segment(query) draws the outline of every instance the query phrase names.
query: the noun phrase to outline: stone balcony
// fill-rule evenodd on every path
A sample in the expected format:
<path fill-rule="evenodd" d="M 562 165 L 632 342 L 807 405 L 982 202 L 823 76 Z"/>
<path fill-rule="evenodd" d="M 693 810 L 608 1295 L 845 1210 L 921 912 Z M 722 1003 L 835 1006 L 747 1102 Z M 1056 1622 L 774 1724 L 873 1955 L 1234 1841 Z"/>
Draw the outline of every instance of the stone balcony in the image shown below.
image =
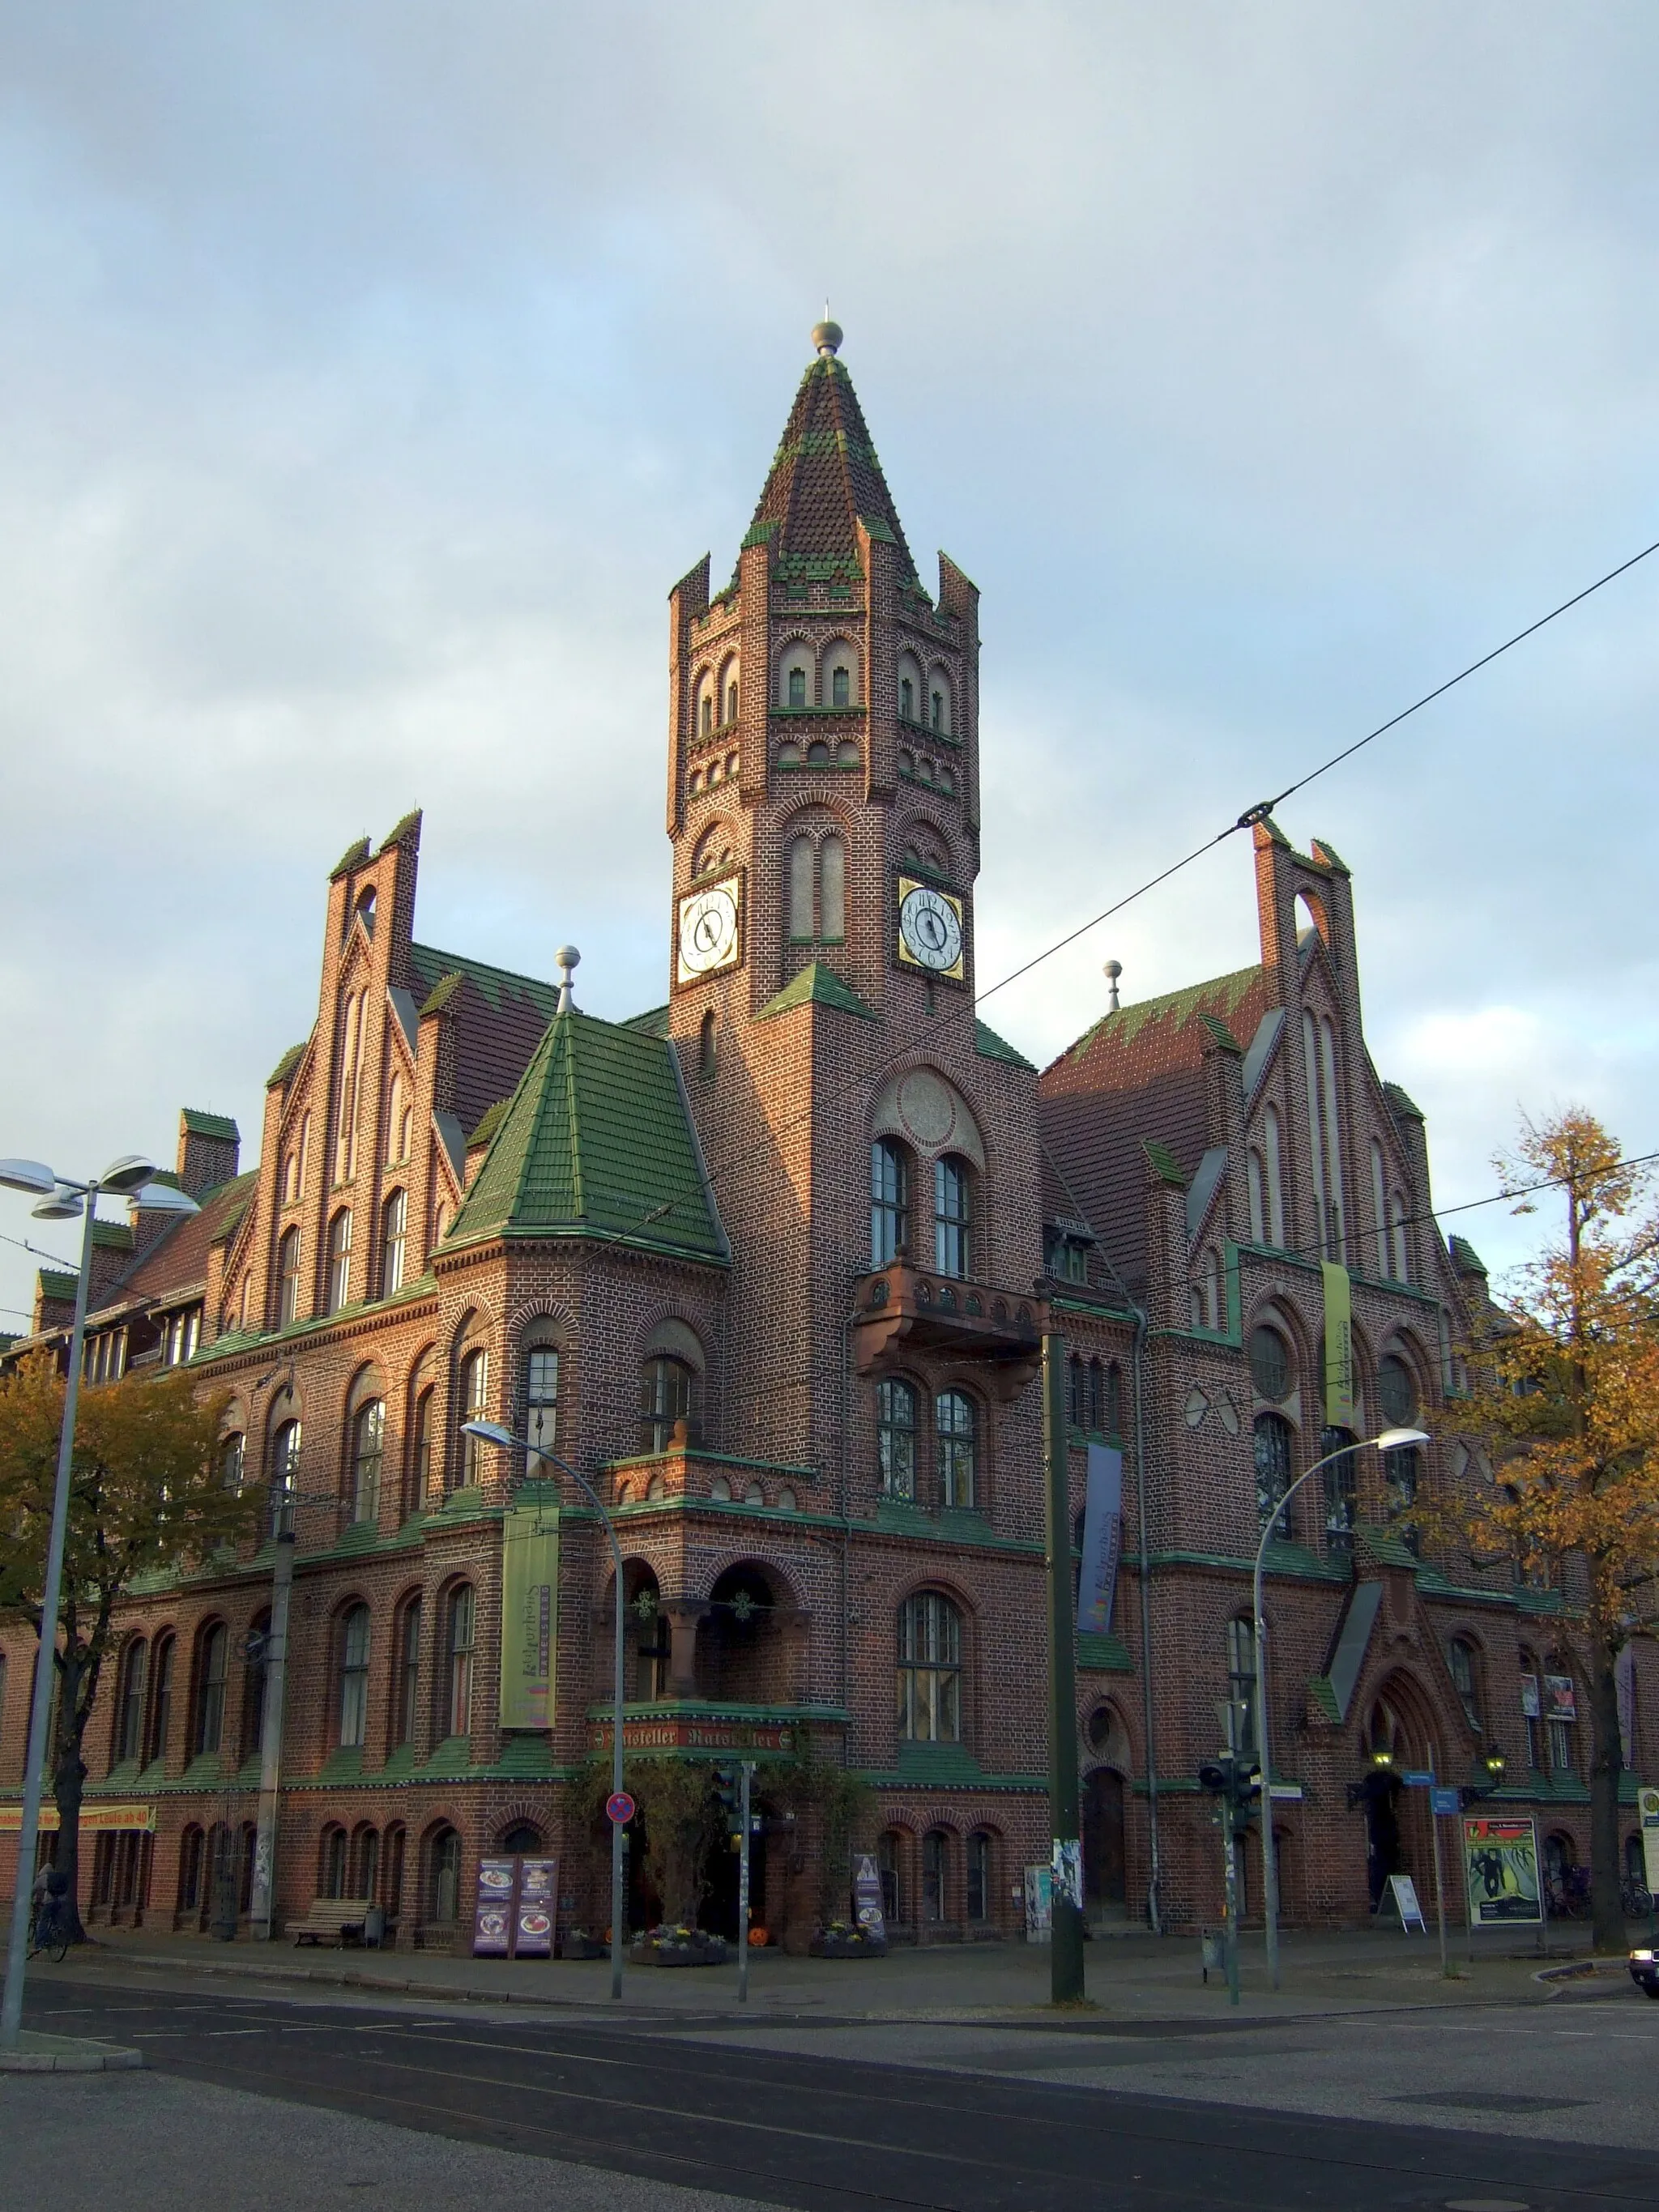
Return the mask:
<path fill-rule="evenodd" d="M 1040 1366 L 1042 1335 L 1048 1322 L 1047 1301 L 1036 1292 L 1019 1293 L 992 1285 L 943 1275 L 902 1256 L 860 1279 L 855 1288 L 853 1334 L 856 1369 L 864 1376 L 887 1370 L 915 1354 L 927 1353 L 976 1365 L 989 1392 L 1006 1403 L 1018 1397 Z"/>

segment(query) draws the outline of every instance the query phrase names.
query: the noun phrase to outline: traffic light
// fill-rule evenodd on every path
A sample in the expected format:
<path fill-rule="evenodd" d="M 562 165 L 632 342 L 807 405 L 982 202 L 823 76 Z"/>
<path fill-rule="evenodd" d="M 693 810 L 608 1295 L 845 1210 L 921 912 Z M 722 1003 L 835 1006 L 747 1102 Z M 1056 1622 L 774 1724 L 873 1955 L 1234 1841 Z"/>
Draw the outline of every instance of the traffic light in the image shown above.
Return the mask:
<path fill-rule="evenodd" d="M 737 1763 L 717 1765 L 714 1770 L 716 1798 L 720 1807 L 727 1832 L 734 1839 L 741 1836 L 743 1825 L 741 1809 L 740 1770 Z"/>
<path fill-rule="evenodd" d="M 1226 1801 L 1237 1820 L 1247 1820 L 1258 1809 L 1262 1780 L 1260 1766 L 1248 1754 L 1228 1753 L 1200 1765 L 1197 1778 L 1202 1789 Z"/>

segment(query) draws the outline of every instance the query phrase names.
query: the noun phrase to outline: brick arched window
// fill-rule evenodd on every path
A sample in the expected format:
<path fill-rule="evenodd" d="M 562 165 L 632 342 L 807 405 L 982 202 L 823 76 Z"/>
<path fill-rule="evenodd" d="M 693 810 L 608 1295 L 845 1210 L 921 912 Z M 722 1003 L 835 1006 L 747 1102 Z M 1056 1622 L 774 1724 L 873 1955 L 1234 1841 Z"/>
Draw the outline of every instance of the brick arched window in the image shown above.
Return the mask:
<path fill-rule="evenodd" d="M 941 1273 L 959 1278 L 971 1274 L 970 1213 L 971 1170 L 966 1160 L 952 1153 L 941 1156 L 934 1164 L 935 1268 Z"/>
<path fill-rule="evenodd" d="M 884 1266 L 909 1244 L 909 1164 L 904 1150 L 894 1139 L 884 1137 L 872 1143 L 871 1153 L 871 1255 L 872 1267 Z"/>
<path fill-rule="evenodd" d="M 339 1683 L 338 1742 L 343 1748 L 360 1748 L 365 1742 L 372 1618 L 367 1603 L 351 1605 L 342 1617 L 339 1627 Z"/>
<path fill-rule="evenodd" d="M 914 1387 L 901 1378 L 885 1378 L 878 1383 L 876 1397 L 878 1482 L 882 1496 L 906 1501 L 915 1498 L 918 1398 Z"/>
<path fill-rule="evenodd" d="M 934 1402 L 934 1424 L 939 1504 L 947 1507 L 973 1508 L 977 1501 L 979 1426 L 978 1410 L 973 1400 L 963 1392 L 953 1389 L 939 1393 Z"/>
<path fill-rule="evenodd" d="M 149 1650 L 143 1638 L 134 1638 L 123 1654 L 118 1686 L 115 1755 L 117 1764 L 141 1759 L 143 1749 L 143 1722 Z"/>
<path fill-rule="evenodd" d="M 297 1319 L 300 1281 L 301 1231 L 298 1224 L 292 1224 L 283 1231 L 279 1241 L 277 1253 L 277 1326 L 282 1328 L 290 1325 Z"/>
<path fill-rule="evenodd" d="M 193 1750 L 198 1756 L 216 1753 L 222 1745 L 225 1697 L 228 1653 L 228 1632 L 223 1622 L 216 1622 L 204 1632 L 198 1646 L 198 1668 Z"/>
<path fill-rule="evenodd" d="M 450 1737 L 470 1735 L 471 1726 L 473 1660 L 476 1625 L 476 1597 L 471 1583 L 460 1583 L 450 1592 L 445 1620 L 445 1734 Z"/>
<path fill-rule="evenodd" d="M 177 1638 L 169 1632 L 157 1637 L 152 1650 L 149 1739 L 145 1759 L 146 1764 L 167 1759 L 172 1719 L 173 1687 L 176 1661 Z"/>
<path fill-rule="evenodd" d="M 962 1737 L 962 1638 L 960 1613 L 948 1598 L 935 1591 L 920 1591 L 904 1601 L 899 1610 L 897 1627 L 897 1730 L 902 1740 L 920 1741 L 960 1741 Z"/>
<path fill-rule="evenodd" d="M 361 1406 L 353 1417 L 351 1429 L 350 1516 L 354 1523 L 375 1523 L 379 1517 L 384 1453 L 385 1402 L 377 1395 Z"/>
<path fill-rule="evenodd" d="M 459 1462 L 460 1483 L 464 1486 L 473 1486 L 481 1480 L 484 1466 L 482 1440 L 465 1431 L 465 1424 L 486 1418 L 488 1408 L 489 1359 L 487 1348 L 480 1345 L 465 1353 L 460 1363 L 458 1424 L 460 1429 Z"/>
<path fill-rule="evenodd" d="M 380 1297 L 390 1297 L 401 1288 L 404 1276 L 407 1241 L 408 1192 L 401 1188 L 390 1193 L 382 1207 L 381 1273 Z"/>
<path fill-rule="evenodd" d="M 328 1231 L 325 1310 L 331 1313 L 338 1311 L 349 1303 L 350 1290 L 350 1265 L 352 1244 L 352 1214 L 349 1207 L 341 1207 L 331 1219 Z"/>
<path fill-rule="evenodd" d="M 677 1423 L 690 1423 L 694 1418 L 696 1376 L 689 1362 L 668 1353 L 654 1353 L 643 1361 L 641 1372 L 640 1451 L 655 1455 L 670 1449 Z"/>
<path fill-rule="evenodd" d="M 1274 1412 L 1263 1412 L 1255 1419 L 1253 1438 L 1256 1507 L 1259 1528 L 1278 1516 L 1275 1535 L 1282 1541 L 1288 1534 L 1284 1515 L 1279 1510 L 1291 1479 L 1291 1431 L 1287 1419 Z"/>

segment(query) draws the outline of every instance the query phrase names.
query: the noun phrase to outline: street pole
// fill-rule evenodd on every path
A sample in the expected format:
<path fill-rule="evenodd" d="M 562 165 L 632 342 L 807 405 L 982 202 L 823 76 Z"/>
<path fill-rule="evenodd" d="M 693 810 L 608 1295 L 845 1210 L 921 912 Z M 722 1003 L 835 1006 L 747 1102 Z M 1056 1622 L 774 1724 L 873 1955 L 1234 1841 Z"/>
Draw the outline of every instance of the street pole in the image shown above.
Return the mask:
<path fill-rule="evenodd" d="M 20 2040 L 25 1973 L 32 1929 L 34 1866 L 57 1648 L 59 1606 L 81 1370 L 92 1263 L 97 1185 L 84 1188 L 84 1228 L 70 1340 L 64 1404 L 60 1431 L 33 1690 L 3 1998 L 0 2002 L 0 2049 L 16 2050 Z"/>
<path fill-rule="evenodd" d="M 1446 1978 L 1449 1972 L 1443 1881 L 1443 1855 L 1439 1814 L 1431 1812 L 1431 1827 L 1439 1956 L 1442 1978 Z"/>
<path fill-rule="evenodd" d="M 276 1936 L 275 1853 L 277 1838 L 288 1630 L 295 1549 L 291 1504 L 285 1497 L 276 1509 L 276 1549 L 270 1624 L 267 1637 L 260 1737 L 261 1758 L 254 1867 L 250 1904 L 251 1930 L 256 1940 L 270 1942 Z"/>
<path fill-rule="evenodd" d="M 1064 1337 L 1050 1328 L 1042 1337 L 1042 1363 L 1049 1662 L 1049 1783 L 1051 1840 L 1051 2001 L 1057 2005 L 1080 2002 L 1085 1996 L 1074 1633 L 1072 1582 L 1072 1543 Z"/>
<path fill-rule="evenodd" d="M 748 2001 L 749 1929 L 750 1912 L 750 1824 L 751 1778 L 755 1770 L 754 1762 L 744 1760 L 740 1763 L 739 1807 L 741 1824 L 738 1932 L 738 1996 L 740 2003 Z"/>
<path fill-rule="evenodd" d="M 1231 1794 L 1223 1796 L 1220 1808 L 1224 1858 L 1224 1867 L 1226 1972 L 1230 2005 L 1236 2006 L 1240 2002 L 1239 1921 L 1237 1887 L 1237 1851 L 1233 1807 Z"/>

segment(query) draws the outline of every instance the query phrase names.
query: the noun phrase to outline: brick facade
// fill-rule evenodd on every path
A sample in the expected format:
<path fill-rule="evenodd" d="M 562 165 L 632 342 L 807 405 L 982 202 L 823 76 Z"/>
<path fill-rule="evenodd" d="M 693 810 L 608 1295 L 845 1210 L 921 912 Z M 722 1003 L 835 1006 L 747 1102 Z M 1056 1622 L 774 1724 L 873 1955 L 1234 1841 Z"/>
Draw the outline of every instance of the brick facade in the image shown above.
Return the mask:
<path fill-rule="evenodd" d="M 1229 1688 L 1229 1623 L 1247 1613 L 1261 1465 L 1297 1474 L 1322 1448 L 1322 1259 L 1349 1270 L 1360 1436 L 1408 1414 L 1433 1433 L 1480 1262 L 1435 1231 L 1422 1118 L 1365 1050 L 1350 876 L 1328 847 L 1297 854 L 1270 821 L 1255 829 L 1261 961 L 1231 976 L 1105 1015 L 1042 1076 L 975 1018 L 973 900 L 979 840 L 977 592 L 943 555 L 934 596 L 922 588 L 831 329 L 806 373 L 730 585 L 714 594 L 705 558 L 671 595 L 667 830 L 673 853 L 666 1006 L 624 1025 L 596 1022 L 550 985 L 422 945 L 414 937 L 420 817 L 348 851 L 328 881 L 317 1024 L 269 1079 L 258 1168 L 239 1175 L 234 1127 L 186 1110 L 177 1171 L 204 1211 L 181 1224 L 137 1211 L 101 1255 L 88 1364 L 96 1377 L 179 1358 L 231 1394 L 244 1480 L 267 1483 L 297 1432 L 296 1548 L 277 1872 L 283 1916 L 330 1886 L 384 1902 L 403 1945 L 464 1942 L 477 1858 L 516 1834 L 559 1855 L 562 1922 L 604 1924 L 604 1867 L 579 1777 L 606 1736 L 614 1590 L 602 1529 L 573 1498 L 562 1504 L 550 1727 L 500 1725 L 504 1518 L 517 1470 L 460 1434 L 471 1410 L 522 1431 L 557 1363 L 543 1439 L 586 1473 L 611 1507 L 628 1563 L 631 1751 L 700 1759 L 800 1739 L 871 1778 L 894 1918 L 924 1940 L 1014 1932 L 1021 1869 L 1048 1856 L 1039 1336 L 1052 1323 L 1072 1364 L 1073 1509 L 1082 1512 L 1089 1437 L 1124 1449 L 1124 1538 L 1111 1632 L 1078 1639 L 1091 1913 L 1138 1916 L 1153 1888 L 1166 1927 L 1215 1918 L 1222 1887 L 1216 1826 L 1194 1778 Z M 1353 1922 L 1368 1911 L 1368 1815 L 1347 1802 L 1376 1744 L 1452 1780 L 1480 1779 L 1494 1744 L 1510 1760 L 1504 1792 L 1581 1863 L 1588 1853 L 1587 1725 L 1522 1722 L 1521 1676 L 1554 1673 L 1549 1595 L 1410 1547 L 1376 1454 L 1360 1453 L 1352 1498 L 1300 1492 L 1268 1576 L 1276 1773 L 1304 1793 L 1276 1808 L 1287 1920 Z M 223 1837 L 244 1869 L 258 1782 L 256 1637 L 270 1605 L 271 1545 L 135 1595 L 88 1740 L 89 1802 L 155 1808 L 154 1835 L 114 1834 L 82 1854 L 90 1914 L 203 1927 Z M 811 1825 L 769 1837 L 757 1916 L 793 1942 L 810 1934 L 817 1885 Z M 30 1646 L 9 1634 L 0 1790 L 21 1775 Z M 1399 1797 L 1397 1860 L 1430 1894 L 1422 1793 Z M 872 1250 L 872 1145 L 881 1141 L 907 1186 Z M 950 958 L 907 946 L 900 902 L 921 890 Z M 74 1284 L 43 1279 L 34 1340 L 62 1343 Z M 901 1721 L 901 1612 L 916 1598 L 924 1649 Z M 1416 1470 L 1423 1486 L 1468 1480 L 1460 1447 L 1431 1444 Z M 212 1637 L 226 1629 L 222 1723 L 204 1729 Z M 1659 1765 L 1652 1704 L 1638 1688 L 1633 1766 Z M 449 1648 L 462 1589 L 471 1590 L 471 1651 Z M 1353 1664 L 1342 1625 L 1376 1607 Z"/>

